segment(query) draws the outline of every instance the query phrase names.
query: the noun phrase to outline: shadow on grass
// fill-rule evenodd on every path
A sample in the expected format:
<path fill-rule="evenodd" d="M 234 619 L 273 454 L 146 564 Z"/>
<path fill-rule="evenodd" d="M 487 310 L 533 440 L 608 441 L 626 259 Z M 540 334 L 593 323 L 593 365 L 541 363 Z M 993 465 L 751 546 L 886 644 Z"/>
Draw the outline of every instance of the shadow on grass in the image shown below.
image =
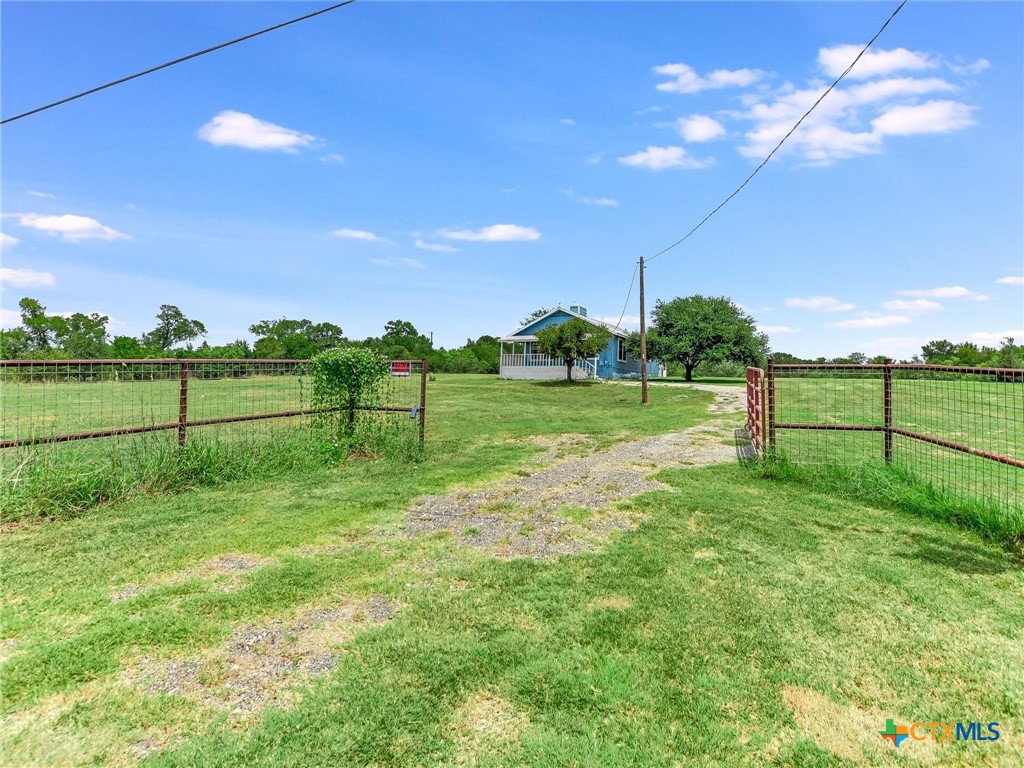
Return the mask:
<path fill-rule="evenodd" d="M 1017 570 L 1020 566 L 1014 563 L 1012 556 L 1007 558 L 1007 553 L 944 537 L 917 534 L 912 542 L 917 545 L 916 551 L 905 551 L 904 555 L 932 565 L 948 568 L 969 575 L 993 575 L 1010 570 Z"/>

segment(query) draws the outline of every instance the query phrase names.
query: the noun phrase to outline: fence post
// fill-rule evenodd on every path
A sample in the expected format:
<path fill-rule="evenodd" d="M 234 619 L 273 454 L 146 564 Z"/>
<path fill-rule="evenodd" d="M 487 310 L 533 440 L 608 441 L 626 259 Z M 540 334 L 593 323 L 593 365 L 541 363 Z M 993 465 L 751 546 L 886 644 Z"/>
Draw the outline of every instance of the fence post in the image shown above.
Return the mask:
<path fill-rule="evenodd" d="M 887 464 L 891 464 L 893 460 L 893 432 L 892 373 L 893 360 L 885 357 L 883 371 L 883 424 L 884 446 L 884 459 Z"/>
<path fill-rule="evenodd" d="M 183 361 L 180 365 L 180 378 L 179 401 L 178 424 L 178 440 L 180 448 L 185 446 L 187 437 L 188 399 L 189 362 Z"/>
<path fill-rule="evenodd" d="M 424 443 L 425 435 L 425 417 L 426 391 L 428 367 L 428 361 L 422 358 L 421 364 L 420 400 L 418 418 L 419 416 L 419 440 L 421 447 Z"/>
<path fill-rule="evenodd" d="M 767 363 L 767 394 L 768 416 L 767 422 L 768 436 L 768 444 L 774 457 L 776 445 L 775 425 L 776 419 L 775 388 L 775 382 L 774 359 L 769 359 Z"/>

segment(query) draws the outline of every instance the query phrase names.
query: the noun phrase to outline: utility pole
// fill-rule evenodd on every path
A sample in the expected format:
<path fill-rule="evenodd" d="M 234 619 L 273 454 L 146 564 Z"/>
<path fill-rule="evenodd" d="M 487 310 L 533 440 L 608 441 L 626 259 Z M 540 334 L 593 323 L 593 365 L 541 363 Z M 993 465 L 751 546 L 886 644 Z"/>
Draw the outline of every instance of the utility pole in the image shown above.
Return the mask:
<path fill-rule="evenodd" d="M 648 368 L 646 338 L 645 300 L 644 279 L 644 260 L 642 256 L 639 261 L 639 287 L 640 309 L 640 330 L 641 358 L 642 368 L 641 372 L 642 390 L 642 404 L 648 404 Z"/>

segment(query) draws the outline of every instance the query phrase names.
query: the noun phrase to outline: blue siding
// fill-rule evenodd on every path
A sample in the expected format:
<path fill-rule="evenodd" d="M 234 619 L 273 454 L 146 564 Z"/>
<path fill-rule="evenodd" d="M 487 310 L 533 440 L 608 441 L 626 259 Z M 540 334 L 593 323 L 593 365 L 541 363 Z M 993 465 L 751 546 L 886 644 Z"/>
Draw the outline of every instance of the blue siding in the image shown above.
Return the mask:
<path fill-rule="evenodd" d="M 626 353 L 626 362 L 619 362 L 617 353 L 619 338 L 613 335 L 608 344 L 599 356 L 598 361 L 597 373 L 600 378 L 641 378 L 641 362 Z M 574 316 L 561 310 L 549 316 L 538 320 L 521 330 L 518 334 L 524 336 L 535 335 L 537 331 L 549 326 L 565 322 Z M 656 362 L 648 361 L 648 376 L 658 376 L 659 367 Z"/>
<path fill-rule="evenodd" d="M 572 318 L 573 316 L 564 311 L 560 310 L 549 316 L 540 319 L 522 329 L 518 335 L 525 335 L 523 336 L 535 335 L 537 331 L 549 326 L 563 323 Z"/>

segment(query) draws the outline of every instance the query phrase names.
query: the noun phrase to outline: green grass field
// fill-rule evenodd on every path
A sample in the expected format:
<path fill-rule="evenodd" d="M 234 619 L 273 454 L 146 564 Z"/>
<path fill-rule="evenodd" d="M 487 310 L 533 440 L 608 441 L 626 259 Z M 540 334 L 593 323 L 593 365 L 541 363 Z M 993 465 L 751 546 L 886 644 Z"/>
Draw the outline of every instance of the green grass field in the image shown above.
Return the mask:
<path fill-rule="evenodd" d="M 563 449 L 567 456 L 645 435 L 682 430 L 707 420 L 710 393 L 656 386 L 645 409 L 634 386 L 499 382 L 492 377 L 441 376 L 429 386 L 428 448 L 419 462 L 384 459 L 139 498 L 73 518 L 8 525 L 3 538 L 2 691 L 4 765 L 282 766 L 1020 766 L 1024 761 L 1024 578 L 1019 561 L 998 545 L 956 526 L 831 494 L 805 482 L 764 479 L 738 465 L 660 471 L 667 490 L 646 493 L 623 504 L 644 522 L 593 550 L 547 562 L 499 560 L 444 535 L 406 538 L 399 527 L 414 498 L 528 474 L 550 438 L 569 433 L 587 437 L 586 447 Z M 184 677 L 199 657 L 198 690 L 219 693 L 250 657 L 239 639 L 280 626 L 278 653 L 314 646 L 334 653 L 332 669 L 293 681 L 291 695 L 238 714 L 194 692 L 168 690 L 144 675 L 154 664 Z M 898 752 L 878 736 L 888 717 L 906 725 L 918 720 L 1000 722 L 999 742 L 907 742 Z M 298 618 L 357 605 L 346 631 L 305 631 Z M 373 619 L 374 599 L 393 607 L 387 618 Z"/>
<path fill-rule="evenodd" d="M 983 381 L 904 379 L 896 378 L 893 383 L 893 427 L 1024 460 L 1024 389 L 1019 385 Z M 894 438 L 894 464 L 946 493 L 1002 510 L 1003 514 L 1020 515 L 1024 509 L 1024 470 L 905 437 Z M 814 378 L 780 377 L 776 379 L 776 423 L 836 425 L 881 425 L 883 420 L 883 395 L 881 378 Z M 797 466 L 850 468 L 884 463 L 884 440 L 881 433 L 855 432 L 834 432 L 778 429 L 777 447 L 781 454 Z"/>

